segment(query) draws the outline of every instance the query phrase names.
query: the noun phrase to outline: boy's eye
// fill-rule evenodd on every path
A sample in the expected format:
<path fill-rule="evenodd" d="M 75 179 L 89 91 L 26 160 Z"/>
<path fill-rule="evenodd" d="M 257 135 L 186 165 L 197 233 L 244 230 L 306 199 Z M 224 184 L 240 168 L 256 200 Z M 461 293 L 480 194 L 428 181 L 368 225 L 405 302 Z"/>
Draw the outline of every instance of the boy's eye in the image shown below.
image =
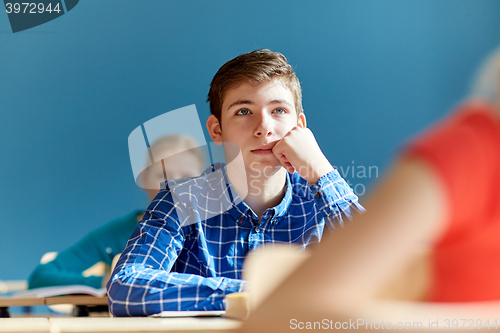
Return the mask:
<path fill-rule="evenodd" d="M 278 114 L 282 114 L 286 113 L 286 110 L 282 108 L 278 108 L 273 111 Z"/>
<path fill-rule="evenodd" d="M 237 115 L 245 115 L 250 113 L 251 112 L 247 109 L 241 109 L 237 111 L 236 114 Z"/>

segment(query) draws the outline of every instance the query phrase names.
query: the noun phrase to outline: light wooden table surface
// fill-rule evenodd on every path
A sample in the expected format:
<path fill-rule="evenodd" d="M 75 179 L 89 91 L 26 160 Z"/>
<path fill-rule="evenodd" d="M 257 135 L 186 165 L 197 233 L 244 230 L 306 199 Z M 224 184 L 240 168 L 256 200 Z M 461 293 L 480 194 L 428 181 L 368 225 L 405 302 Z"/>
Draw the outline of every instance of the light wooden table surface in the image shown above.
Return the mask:
<path fill-rule="evenodd" d="M 176 332 L 193 332 L 228 333 L 232 332 L 241 326 L 241 322 L 235 320 L 217 317 L 181 318 L 127 318 L 95 317 L 77 318 L 79 317 L 67 318 L 0 318 L 0 332 L 45 333 L 91 333 L 142 332 L 146 333 L 167 332 L 171 333 Z"/>
<path fill-rule="evenodd" d="M 49 320 L 46 318 L 0 318 L 0 332 L 5 333 L 3 332 L 29 333 L 51 333 Z"/>

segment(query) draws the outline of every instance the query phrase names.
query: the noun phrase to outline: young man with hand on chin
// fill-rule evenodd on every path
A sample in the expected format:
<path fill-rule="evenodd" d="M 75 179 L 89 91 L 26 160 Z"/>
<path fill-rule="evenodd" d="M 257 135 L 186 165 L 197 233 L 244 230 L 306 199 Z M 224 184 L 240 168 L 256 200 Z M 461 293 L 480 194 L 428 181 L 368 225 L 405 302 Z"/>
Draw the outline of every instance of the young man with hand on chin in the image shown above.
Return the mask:
<path fill-rule="evenodd" d="M 292 243 L 304 247 L 320 240 L 326 222 L 333 228 L 336 223 L 341 224 L 343 214 L 350 217 L 353 210 L 363 210 L 353 192 L 322 153 L 311 131 L 306 128 L 306 119 L 302 109 L 300 84 L 293 70 L 282 54 L 265 50 L 258 50 L 239 56 L 223 65 L 213 78 L 208 96 L 212 114 L 207 121 L 207 128 L 214 143 L 224 146 L 227 158 L 235 144 L 239 149 L 236 160 L 226 165 L 216 164 L 207 169 L 200 177 L 167 183 L 152 202 L 118 262 L 108 285 L 110 310 L 114 316 L 131 316 L 148 315 L 167 310 L 224 310 L 223 299 L 227 294 L 245 290 L 245 281 L 241 280 L 243 260 L 248 252 L 265 243 Z"/>

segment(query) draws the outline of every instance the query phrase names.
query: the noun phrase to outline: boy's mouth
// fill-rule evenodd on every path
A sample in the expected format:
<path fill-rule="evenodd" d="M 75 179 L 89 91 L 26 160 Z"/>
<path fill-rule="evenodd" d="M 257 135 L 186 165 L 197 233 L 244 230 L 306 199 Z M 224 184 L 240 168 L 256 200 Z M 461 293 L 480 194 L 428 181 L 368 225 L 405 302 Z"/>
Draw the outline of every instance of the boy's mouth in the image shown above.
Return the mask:
<path fill-rule="evenodd" d="M 253 153 L 260 155 L 268 155 L 273 154 L 273 153 L 272 149 L 255 149 L 257 150 L 252 150 L 252 154 Z"/>
<path fill-rule="evenodd" d="M 251 152 L 256 154 L 263 155 L 273 154 L 273 152 L 272 150 L 276 144 L 276 141 L 275 143 L 271 143 L 259 146 L 258 148 L 251 150 Z"/>

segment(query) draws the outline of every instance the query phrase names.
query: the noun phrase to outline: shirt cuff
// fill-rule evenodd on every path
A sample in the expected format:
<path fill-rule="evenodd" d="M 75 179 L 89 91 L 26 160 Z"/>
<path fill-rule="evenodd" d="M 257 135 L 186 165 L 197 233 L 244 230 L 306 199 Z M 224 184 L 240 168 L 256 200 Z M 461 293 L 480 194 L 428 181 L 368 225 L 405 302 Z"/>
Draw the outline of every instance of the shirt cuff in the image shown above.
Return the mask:
<path fill-rule="evenodd" d="M 329 216 L 338 218 L 340 224 L 342 225 L 342 215 L 348 216 L 348 219 L 352 219 L 353 212 L 363 212 L 366 210 L 358 203 L 358 198 L 350 187 L 340 175 L 337 170 L 334 169 L 320 178 L 315 184 L 309 186 L 316 205 L 320 211 L 324 213 L 325 217 Z"/>

